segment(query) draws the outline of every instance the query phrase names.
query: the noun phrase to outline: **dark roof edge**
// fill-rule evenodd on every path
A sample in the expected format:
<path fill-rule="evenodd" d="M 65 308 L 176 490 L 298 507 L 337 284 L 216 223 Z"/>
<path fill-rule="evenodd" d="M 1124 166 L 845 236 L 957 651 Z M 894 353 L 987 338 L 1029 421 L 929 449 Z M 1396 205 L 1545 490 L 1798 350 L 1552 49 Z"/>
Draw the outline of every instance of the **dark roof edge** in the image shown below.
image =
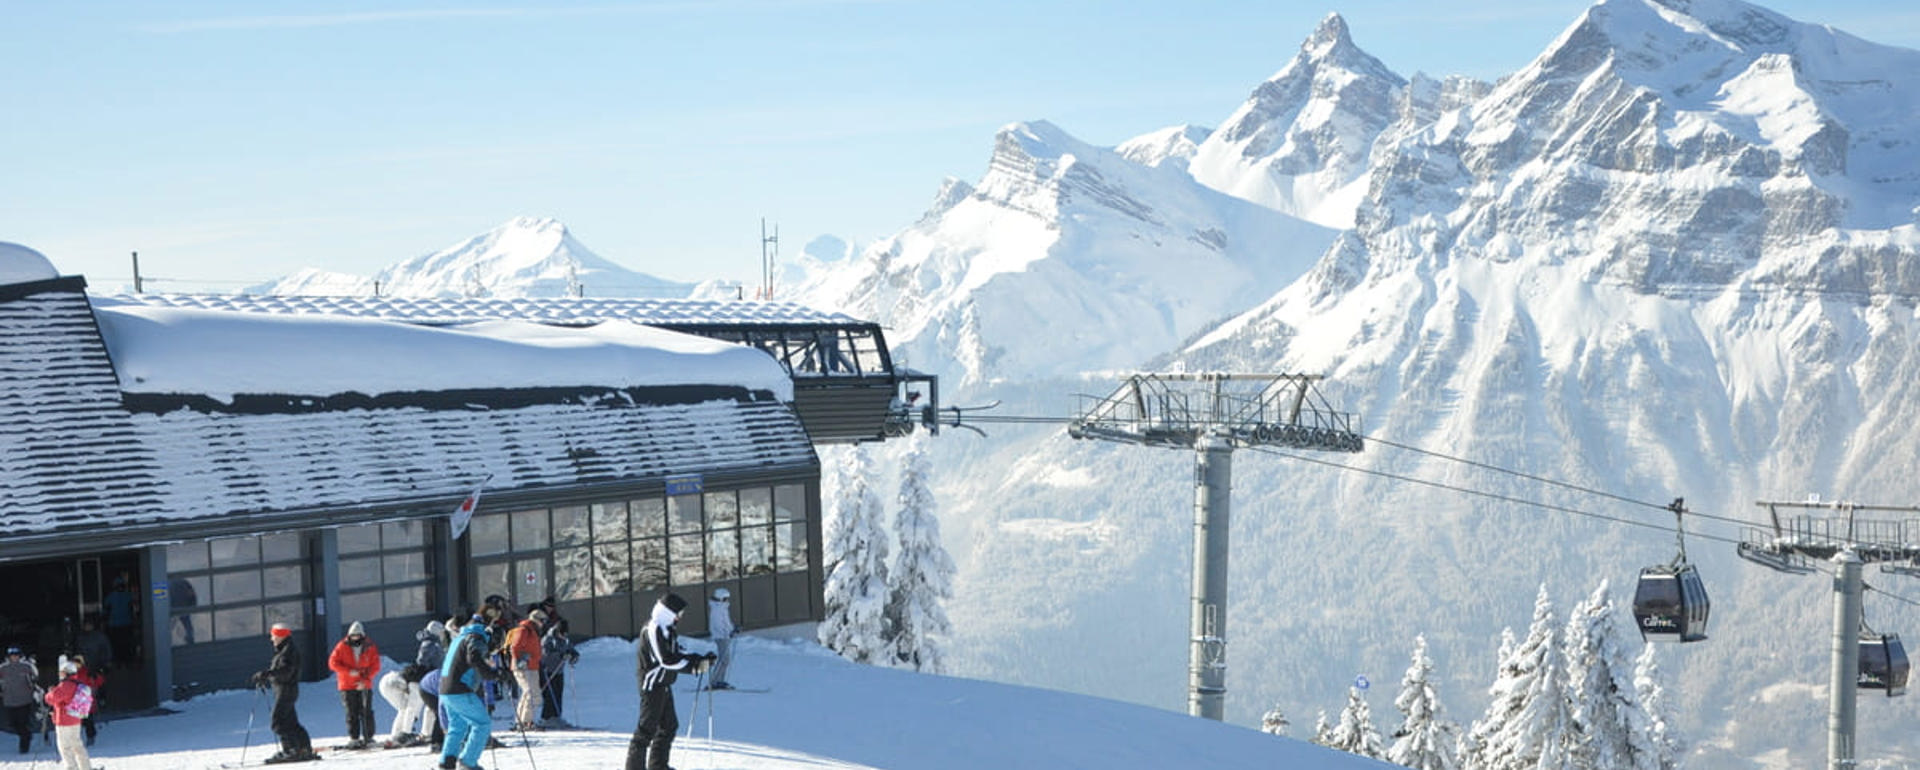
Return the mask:
<path fill-rule="evenodd" d="M 668 386 L 604 387 L 554 387 L 395 392 L 372 395 L 350 392 L 322 396 L 285 394 L 236 394 L 229 403 L 202 394 L 123 393 L 125 408 L 134 413 L 167 414 L 184 408 L 195 412 L 264 415 L 417 408 L 433 411 L 478 411 L 516 409 L 539 405 L 572 404 L 611 408 L 635 406 L 669 406 L 721 401 L 748 403 L 777 401 L 772 392 L 733 385 L 676 385 Z"/>
<path fill-rule="evenodd" d="M 16 284 L 0 285 L 0 302 L 16 300 L 37 294 L 55 292 L 85 294 L 86 283 L 83 276 L 75 275 L 73 276 L 64 276 Z"/>

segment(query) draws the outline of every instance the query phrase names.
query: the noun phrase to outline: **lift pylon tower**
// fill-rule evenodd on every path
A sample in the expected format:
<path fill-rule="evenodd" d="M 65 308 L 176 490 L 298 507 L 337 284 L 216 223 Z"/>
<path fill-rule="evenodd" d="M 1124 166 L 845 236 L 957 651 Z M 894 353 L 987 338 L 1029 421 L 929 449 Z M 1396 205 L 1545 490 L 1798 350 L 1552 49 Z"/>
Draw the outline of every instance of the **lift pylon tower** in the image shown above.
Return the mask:
<path fill-rule="evenodd" d="M 1828 770 L 1855 770 L 1856 707 L 1860 673 L 1860 646 L 1863 628 L 1863 564 L 1880 562 L 1883 573 L 1920 575 L 1920 547 L 1910 545 L 1920 533 L 1920 520 L 1858 520 L 1859 512 L 1920 514 L 1920 507 L 1873 506 L 1839 502 L 1758 502 L 1768 510 L 1770 527 L 1747 527 L 1736 550 L 1741 557 L 1791 575 L 1816 572 L 1815 559 L 1834 563 L 1835 606 L 1831 651 Z M 1824 510 L 1829 513 L 1782 518 L 1781 509 Z"/>
<path fill-rule="evenodd" d="M 1196 451 L 1193 563 L 1189 673 L 1189 714 L 1218 721 L 1224 717 L 1227 582 L 1232 450 L 1241 447 L 1270 446 L 1324 451 L 1359 452 L 1363 447 L 1355 415 L 1334 411 L 1314 387 L 1318 375 L 1199 373 L 1133 374 L 1113 395 L 1089 401 L 1068 427 L 1069 436 Z"/>

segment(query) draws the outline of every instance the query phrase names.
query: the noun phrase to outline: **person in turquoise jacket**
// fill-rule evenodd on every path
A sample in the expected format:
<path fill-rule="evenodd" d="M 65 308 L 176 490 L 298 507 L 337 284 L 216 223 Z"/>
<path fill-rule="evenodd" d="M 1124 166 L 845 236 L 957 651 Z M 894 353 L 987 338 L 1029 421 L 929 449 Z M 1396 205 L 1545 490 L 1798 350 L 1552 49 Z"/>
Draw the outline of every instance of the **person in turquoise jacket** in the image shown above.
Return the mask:
<path fill-rule="evenodd" d="M 487 662 L 491 644 L 488 628 L 494 618 L 486 616 L 496 610 L 489 606 L 473 617 L 450 642 L 448 652 L 440 670 L 439 699 L 448 721 L 439 767 L 443 770 L 454 770 L 457 761 L 461 770 L 480 770 L 479 759 L 491 736 L 491 720 L 480 694 L 486 682 L 501 679 L 501 673 Z"/>

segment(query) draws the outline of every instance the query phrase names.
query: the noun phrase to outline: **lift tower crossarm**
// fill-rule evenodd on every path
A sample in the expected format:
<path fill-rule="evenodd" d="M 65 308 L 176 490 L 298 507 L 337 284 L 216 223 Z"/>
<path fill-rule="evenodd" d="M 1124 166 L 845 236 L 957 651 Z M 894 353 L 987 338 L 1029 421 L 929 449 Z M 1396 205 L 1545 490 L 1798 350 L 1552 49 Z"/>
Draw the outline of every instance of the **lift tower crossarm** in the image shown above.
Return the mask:
<path fill-rule="evenodd" d="M 1356 416 L 1332 409 L 1314 386 L 1322 377 L 1303 374 L 1145 373 L 1131 375 L 1111 396 L 1086 399 L 1085 409 L 1067 427 L 1072 437 L 1196 451 L 1189 673 L 1189 714 L 1218 721 L 1224 718 L 1227 578 L 1232 449 L 1241 447 L 1274 446 L 1327 451 L 1359 452 L 1363 447 Z"/>

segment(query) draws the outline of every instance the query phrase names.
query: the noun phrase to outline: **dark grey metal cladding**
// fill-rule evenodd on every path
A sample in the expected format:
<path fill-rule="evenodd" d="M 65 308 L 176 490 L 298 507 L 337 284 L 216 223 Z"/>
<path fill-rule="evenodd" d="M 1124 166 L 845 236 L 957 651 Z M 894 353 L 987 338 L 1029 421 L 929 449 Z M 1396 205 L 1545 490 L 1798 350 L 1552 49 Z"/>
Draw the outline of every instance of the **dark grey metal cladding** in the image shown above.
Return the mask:
<path fill-rule="evenodd" d="M 896 385 L 890 380 L 875 379 L 864 383 L 839 383 L 833 386 L 796 382 L 794 409 L 813 441 L 817 443 L 834 443 L 884 440 L 889 409 L 896 395 Z"/>

